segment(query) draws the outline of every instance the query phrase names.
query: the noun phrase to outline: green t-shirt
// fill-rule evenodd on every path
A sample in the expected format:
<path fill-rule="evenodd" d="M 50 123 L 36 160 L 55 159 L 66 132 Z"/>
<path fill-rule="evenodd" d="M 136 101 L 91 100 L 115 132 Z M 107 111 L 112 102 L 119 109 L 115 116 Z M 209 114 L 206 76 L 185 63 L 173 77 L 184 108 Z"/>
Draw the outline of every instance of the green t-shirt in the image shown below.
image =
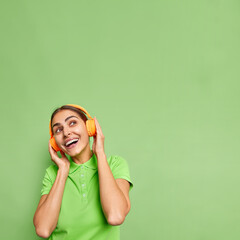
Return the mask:
<path fill-rule="evenodd" d="M 83 164 L 77 164 L 70 158 L 70 168 L 68 177 L 66 181 L 59 216 L 57 225 L 48 240 L 120 240 L 120 235 L 119 226 L 113 226 L 108 224 L 101 207 L 99 187 L 99 183 L 97 163 L 97 159 L 94 153 L 89 160 Z M 107 160 L 113 175 L 115 179 L 120 178 L 126 179 L 130 184 L 130 191 L 134 185 L 131 181 L 127 161 L 123 158 L 119 156 L 110 156 Z M 48 194 L 56 178 L 58 168 L 55 164 L 47 167 L 43 182 L 43 186 L 41 190 L 41 195 Z"/>

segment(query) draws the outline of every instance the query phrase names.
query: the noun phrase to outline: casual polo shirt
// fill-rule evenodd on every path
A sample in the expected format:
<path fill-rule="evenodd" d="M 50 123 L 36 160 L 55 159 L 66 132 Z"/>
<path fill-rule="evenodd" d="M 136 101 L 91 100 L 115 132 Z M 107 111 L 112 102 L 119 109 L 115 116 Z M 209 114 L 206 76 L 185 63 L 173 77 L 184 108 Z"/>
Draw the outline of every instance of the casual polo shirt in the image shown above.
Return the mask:
<path fill-rule="evenodd" d="M 98 161 L 94 153 L 89 160 L 83 164 L 76 164 L 71 157 L 69 158 L 70 164 L 69 174 L 66 181 L 57 225 L 48 240 L 120 240 L 120 231 L 119 226 L 113 226 L 108 224 L 101 207 L 99 186 L 98 167 L 97 168 Z M 109 156 L 107 160 L 113 175 L 115 179 L 119 178 L 126 179 L 130 184 L 130 191 L 134 185 L 133 184 L 130 178 L 128 163 L 125 159 L 119 156 Z M 58 168 L 55 164 L 47 167 L 43 181 L 43 185 L 41 191 L 41 195 L 48 194 L 56 178 Z"/>

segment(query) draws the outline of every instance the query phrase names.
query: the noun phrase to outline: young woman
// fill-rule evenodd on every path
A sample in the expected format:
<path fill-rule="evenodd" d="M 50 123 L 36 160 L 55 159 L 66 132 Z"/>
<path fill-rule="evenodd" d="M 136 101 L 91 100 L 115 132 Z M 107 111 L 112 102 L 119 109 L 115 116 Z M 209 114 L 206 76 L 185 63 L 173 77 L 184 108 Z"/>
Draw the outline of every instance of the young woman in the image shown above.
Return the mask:
<path fill-rule="evenodd" d="M 133 185 L 130 179 L 128 165 L 125 159 L 117 155 L 107 157 L 104 151 L 104 135 L 96 117 L 94 119 L 96 131 L 93 140 L 92 151 L 89 143 L 90 138 L 86 124 L 87 118 L 83 112 L 81 107 L 77 105 L 64 105 L 53 112 L 50 123 L 50 132 L 54 138 L 61 154 L 61 159 L 49 141 L 49 151 L 53 164 L 47 168 L 43 181 L 43 186 L 41 192 L 42 195 L 33 219 L 34 224 L 37 235 L 44 238 L 48 238 L 52 240 L 107 240 L 120 240 L 119 225 L 122 224 L 130 209 L 129 191 L 132 189 Z"/>

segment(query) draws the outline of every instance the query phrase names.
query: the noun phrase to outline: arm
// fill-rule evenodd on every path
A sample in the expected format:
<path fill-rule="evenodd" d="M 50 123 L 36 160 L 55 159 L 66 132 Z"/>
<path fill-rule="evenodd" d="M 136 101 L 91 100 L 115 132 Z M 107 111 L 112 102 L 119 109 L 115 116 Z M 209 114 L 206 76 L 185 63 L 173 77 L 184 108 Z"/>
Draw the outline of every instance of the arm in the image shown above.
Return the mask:
<path fill-rule="evenodd" d="M 44 238 L 48 238 L 56 227 L 59 215 L 65 184 L 67 177 L 66 171 L 58 170 L 57 176 L 55 181 L 48 195 L 44 195 L 42 196 L 34 216 L 33 221 L 37 235 Z"/>
<path fill-rule="evenodd" d="M 61 150 L 61 158 L 58 157 L 57 152 L 51 147 L 50 140 L 49 143 L 49 151 L 51 158 L 56 164 L 58 166 L 58 170 L 56 178 L 54 183 L 48 195 L 43 195 L 41 198 L 33 219 L 33 221 L 37 235 L 44 238 L 48 238 L 56 227 L 58 220 L 62 199 L 66 181 L 69 173 L 70 163 L 65 154 Z"/>
<path fill-rule="evenodd" d="M 130 209 L 130 202 L 128 193 L 129 191 L 129 182 L 124 179 L 117 179 L 115 180 L 112 173 L 107 161 L 106 155 L 103 153 L 97 155 L 98 163 L 99 184 L 100 188 L 100 196 L 102 208 L 104 213 L 107 220 L 110 225 L 119 225 L 123 223 L 125 218 L 128 213 Z"/>
<path fill-rule="evenodd" d="M 100 189 L 100 198 L 103 211 L 105 216 L 107 220 L 110 225 L 118 225 L 122 224 L 124 220 L 130 209 L 130 205 L 129 196 L 128 192 L 130 187 L 129 182 L 123 179 L 119 179 L 115 180 L 108 164 L 106 156 L 104 150 L 104 136 L 102 132 L 101 128 L 96 118 L 94 118 L 96 127 L 96 136 L 94 136 L 94 141 L 92 147 L 93 151 L 97 158 L 98 164 L 99 185 Z"/>

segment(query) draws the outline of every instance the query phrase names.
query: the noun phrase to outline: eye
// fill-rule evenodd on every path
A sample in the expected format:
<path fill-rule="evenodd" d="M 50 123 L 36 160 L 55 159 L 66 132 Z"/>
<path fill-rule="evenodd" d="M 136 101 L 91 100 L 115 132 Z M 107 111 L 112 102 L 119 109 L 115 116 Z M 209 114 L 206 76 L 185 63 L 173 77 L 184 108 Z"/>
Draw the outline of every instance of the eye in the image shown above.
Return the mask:
<path fill-rule="evenodd" d="M 76 121 L 71 121 L 70 123 L 70 127 L 71 126 L 76 124 Z"/>
<path fill-rule="evenodd" d="M 61 128 L 57 128 L 55 131 L 55 133 L 59 133 L 62 129 Z"/>

